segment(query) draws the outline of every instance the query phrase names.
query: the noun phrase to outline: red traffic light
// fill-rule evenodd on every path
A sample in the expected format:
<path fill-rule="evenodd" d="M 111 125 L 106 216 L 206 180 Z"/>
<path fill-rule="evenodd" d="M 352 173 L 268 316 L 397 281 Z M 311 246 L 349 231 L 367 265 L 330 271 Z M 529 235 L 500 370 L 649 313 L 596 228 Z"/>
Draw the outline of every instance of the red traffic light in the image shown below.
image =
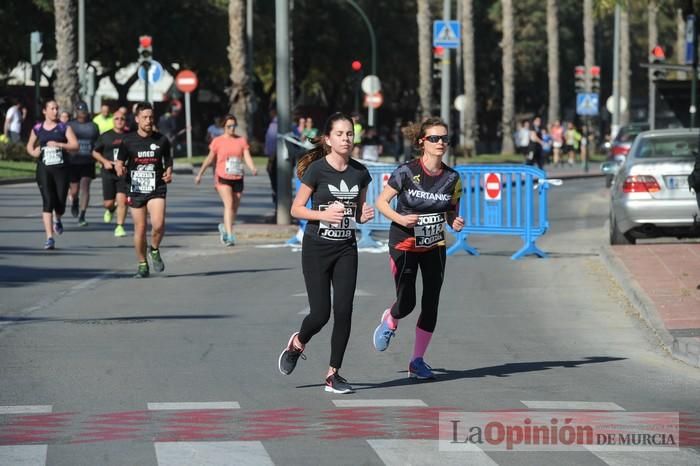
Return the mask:
<path fill-rule="evenodd" d="M 357 72 L 358 70 L 359 72 L 362 68 L 362 64 L 360 61 L 356 60 L 354 60 L 351 64 L 352 69 Z"/>
<path fill-rule="evenodd" d="M 581 76 L 585 75 L 585 67 L 583 66 L 576 66 L 574 72 L 575 75 L 577 76 Z"/>
<path fill-rule="evenodd" d="M 651 53 L 653 57 L 657 59 L 664 60 L 665 58 L 665 53 L 663 49 L 660 45 L 657 45 L 653 48 Z"/>
<path fill-rule="evenodd" d="M 440 46 L 435 46 L 433 50 L 435 56 L 438 57 L 442 57 L 444 53 L 444 47 Z"/>
<path fill-rule="evenodd" d="M 139 37 L 139 43 L 140 47 L 144 48 L 148 48 L 152 46 L 152 37 L 148 35 L 144 35 Z"/>
<path fill-rule="evenodd" d="M 590 68 L 590 72 L 591 76 L 596 77 L 600 77 L 600 74 L 601 70 L 599 66 L 593 66 Z"/>

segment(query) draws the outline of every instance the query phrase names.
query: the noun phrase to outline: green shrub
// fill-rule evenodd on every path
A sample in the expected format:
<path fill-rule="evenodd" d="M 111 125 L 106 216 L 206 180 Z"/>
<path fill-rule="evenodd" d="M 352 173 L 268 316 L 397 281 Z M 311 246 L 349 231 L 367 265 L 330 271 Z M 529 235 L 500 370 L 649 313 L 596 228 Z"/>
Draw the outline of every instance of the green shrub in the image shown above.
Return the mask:
<path fill-rule="evenodd" d="M 26 153 L 26 145 L 19 143 L 0 143 L 0 160 L 13 161 L 31 161 L 34 159 Z"/>

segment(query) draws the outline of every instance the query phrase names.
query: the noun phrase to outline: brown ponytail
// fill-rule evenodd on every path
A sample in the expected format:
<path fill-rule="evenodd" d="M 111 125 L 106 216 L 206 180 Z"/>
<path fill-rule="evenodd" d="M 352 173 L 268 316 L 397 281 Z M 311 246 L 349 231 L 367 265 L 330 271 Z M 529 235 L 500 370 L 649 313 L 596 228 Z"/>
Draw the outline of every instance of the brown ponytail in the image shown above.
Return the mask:
<path fill-rule="evenodd" d="M 315 144 L 315 147 L 303 154 L 299 159 L 297 163 L 297 177 L 301 179 L 311 163 L 327 155 L 330 151 L 330 147 L 324 142 L 324 136 L 330 136 L 334 123 L 337 121 L 343 120 L 347 121 L 352 125 L 353 123 L 351 117 L 341 112 L 336 112 L 328 117 L 323 128 L 323 132 L 321 136 L 310 141 Z"/>

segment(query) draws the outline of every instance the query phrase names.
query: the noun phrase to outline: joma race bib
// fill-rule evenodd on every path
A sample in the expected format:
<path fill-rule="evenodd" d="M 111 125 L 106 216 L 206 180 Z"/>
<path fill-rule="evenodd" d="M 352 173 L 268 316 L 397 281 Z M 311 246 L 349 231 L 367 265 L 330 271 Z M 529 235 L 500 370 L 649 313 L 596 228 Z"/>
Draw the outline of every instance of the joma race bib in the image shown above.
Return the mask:
<path fill-rule="evenodd" d="M 147 194 L 153 192 L 156 187 L 156 174 L 154 170 L 136 170 L 131 172 L 131 193 Z"/>
<path fill-rule="evenodd" d="M 320 237 L 331 240 L 346 240 L 352 238 L 355 230 L 356 230 L 356 203 L 346 202 L 344 204 L 345 211 L 344 216 L 340 222 L 336 224 L 331 224 L 321 221 L 319 223 L 319 228 L 318 233 Z M 320 205 L 319 210 L 323 211 L 328 209 L 333 203 Z"/>
<path fill-rule="evenodd" d="M 414 227 L 415 247 L 430 247 L 444 240 L 444 235 L 445 213 L 432 213 L 419 215 L 417 224 Z"/>
<path fill-rule="evenodd" d="M 64 163 L 63 156 L 63 152 L 61 148 L 57 147 L 51 147 L 47 146 L 42 148 L 42 160 L 45 166 L 59 165 Z"/>
<path fill-rule="evenodd" d="M 242 161 L 240 158 L 231 156 L 226 159 L 225 171 L 227 175 L 240 176 L 244 174 L 243 170 Z"/>

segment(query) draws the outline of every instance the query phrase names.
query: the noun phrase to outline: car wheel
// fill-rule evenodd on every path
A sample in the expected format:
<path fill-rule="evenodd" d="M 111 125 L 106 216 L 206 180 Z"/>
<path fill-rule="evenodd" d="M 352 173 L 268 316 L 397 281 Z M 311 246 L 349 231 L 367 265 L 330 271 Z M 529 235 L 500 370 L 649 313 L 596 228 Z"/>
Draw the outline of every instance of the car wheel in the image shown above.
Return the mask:
<path fill-rule="evenodd" d="M 619 229 L 613 216 L 611 214 L 609 223 L 610 235 L 610 245 L 630 245 L 636 243 L 636 239 L 631 236 L 623 234 Z"/>

